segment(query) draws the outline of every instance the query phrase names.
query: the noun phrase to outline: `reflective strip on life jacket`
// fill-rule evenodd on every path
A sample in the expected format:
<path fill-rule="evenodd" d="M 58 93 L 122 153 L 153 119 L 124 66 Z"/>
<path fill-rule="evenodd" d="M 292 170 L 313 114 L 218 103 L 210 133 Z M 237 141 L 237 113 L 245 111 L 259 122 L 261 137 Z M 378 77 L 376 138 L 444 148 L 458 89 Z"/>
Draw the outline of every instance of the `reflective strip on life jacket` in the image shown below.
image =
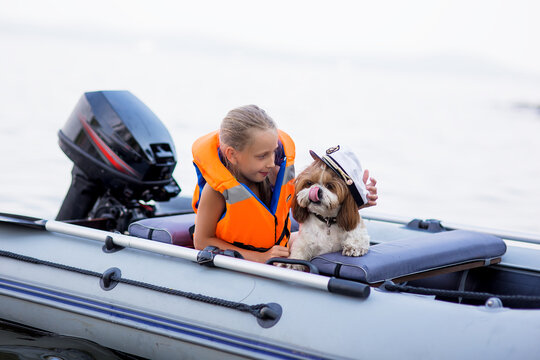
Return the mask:
<path fill-rule="evenodd" d="M 290 164 L 292 165 L 286 167 L 284 177 L 284 183 L 286 183 L 294 179 L 295 177 L 295 168 L 293 164 Z"/>
<path fill-rule="evenodd" d="M 245 200 L 252 196 L 252 194 L 242 185 L 238 185 L 229 189 L 225 189 L 222 193 L 224 197 L 226 202 L 229 204 L 233 204 L 237 202 Z"/>

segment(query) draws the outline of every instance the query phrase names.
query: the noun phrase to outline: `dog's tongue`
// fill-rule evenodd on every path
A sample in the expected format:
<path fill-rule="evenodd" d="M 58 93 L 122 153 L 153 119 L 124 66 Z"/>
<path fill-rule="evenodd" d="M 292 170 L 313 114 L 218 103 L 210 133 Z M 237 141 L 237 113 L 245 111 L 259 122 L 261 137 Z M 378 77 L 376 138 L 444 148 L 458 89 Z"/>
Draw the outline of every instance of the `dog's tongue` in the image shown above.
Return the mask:
<path fill-rule="evenodd" d="M 319 193 L 319 187 L 315 186 L 314 186 L 310 188 L 309 195 L 308 194 L 309 199 L 313 202 L 318 202 L 320 201 L 318 193 Z"/>

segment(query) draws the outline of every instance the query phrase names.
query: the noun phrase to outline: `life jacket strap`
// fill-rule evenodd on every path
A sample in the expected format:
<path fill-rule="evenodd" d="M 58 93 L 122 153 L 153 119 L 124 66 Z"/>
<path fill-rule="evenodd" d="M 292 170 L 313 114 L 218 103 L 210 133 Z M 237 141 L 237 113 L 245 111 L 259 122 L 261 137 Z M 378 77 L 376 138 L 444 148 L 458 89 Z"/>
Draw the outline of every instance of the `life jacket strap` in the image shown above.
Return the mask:
<path fill-rule="evenodd" d="M 288 214 L 285 220 L 283 229 L 281 234 L 275 244 L 277 245 L 280 244 L 284 237 L 286 237 L 287 240 L 283 246 L 286 246 L 290 237 L 290 231 L 288 226 L 290 213 Z"/>

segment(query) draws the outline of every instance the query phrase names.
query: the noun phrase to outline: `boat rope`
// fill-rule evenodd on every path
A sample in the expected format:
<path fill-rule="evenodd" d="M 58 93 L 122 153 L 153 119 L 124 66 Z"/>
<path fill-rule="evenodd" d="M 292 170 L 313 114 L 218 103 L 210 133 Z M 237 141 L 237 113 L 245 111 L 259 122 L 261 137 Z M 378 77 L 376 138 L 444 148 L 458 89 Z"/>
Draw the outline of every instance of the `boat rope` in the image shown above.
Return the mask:
<path fill-rule="evenodd" d="M 486 301 L 491 298 L 497 298 L 504 302 L 512 302 L 524 304 L 531 306 L 540 306 L 540 296 L 528 295 L 507 295 L 495 294 L 484 292 L 479 292 L 456 290 L 450 290 L 418 287 L 407 285 L 399 285 L 387 280 L 381 286 L 384 290 L 392 292 L 401 292 L 422 295 L 426 295 L 453 298 L 461 298 L 465 299 Z"/>
<path fill-rule="evenodd" d="M 123 278 L 113 273 L 105 274 L 89 270 L 39 259 L 2 250 L 0 250 L 0 256 L 35 264 L 43 265 L 59 269 L 99 278 L 103 280 L 116 282 L 139 287 L 168 294 L 184 297 L 193 300 L 229 308 L 243 312 L 249 313 L 259 319 L 264 320 L 275 320 L 275 309 L 267 304 L 262 304 L 250 305 L 239 302 L 230 301 L 223 299 L 185 291 L 168 288 L 139 281 Z"/>

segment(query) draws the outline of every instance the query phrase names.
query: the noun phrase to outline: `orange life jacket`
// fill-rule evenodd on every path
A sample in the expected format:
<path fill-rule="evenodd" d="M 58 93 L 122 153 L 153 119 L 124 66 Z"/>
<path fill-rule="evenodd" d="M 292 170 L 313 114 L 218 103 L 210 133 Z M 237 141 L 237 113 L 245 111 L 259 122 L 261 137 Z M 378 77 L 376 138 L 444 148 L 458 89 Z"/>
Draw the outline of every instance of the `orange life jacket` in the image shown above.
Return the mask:
<path fill-rule="evenodd" d="M 237 181 L 220 160 L 219 150 L 219 137 L 217 131 L 208 134 L 195 141 L 192 148 L 194 163 L 198 177 L 198 183 L 194 193 L 192 204 L 196 213 L 201 191 L 206 183 L 224 196 L 226 204 L 225 212 L 217 223 L 216 232 L 217 237 L 239 247 L 252 250 L 265 251 L 276 245 L 287 246 L 290 235 L 290 229 L 289 212 L 294 194 L 294 168 L 295 146 L 293 140 L 284 132 L 278 129 L 278 137 L 283 149 L 284 156 L 275 184 L 270 207 L 266 206 L 247 186 Z"/>

